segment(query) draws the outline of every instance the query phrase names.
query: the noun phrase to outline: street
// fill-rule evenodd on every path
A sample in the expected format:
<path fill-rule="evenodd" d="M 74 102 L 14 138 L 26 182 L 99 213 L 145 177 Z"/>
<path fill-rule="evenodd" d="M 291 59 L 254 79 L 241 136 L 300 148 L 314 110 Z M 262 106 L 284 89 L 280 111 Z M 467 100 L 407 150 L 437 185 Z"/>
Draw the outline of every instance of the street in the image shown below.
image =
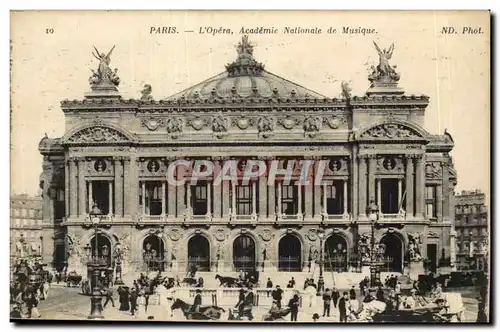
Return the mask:
<path fill-rule="evenodd" d="M 62 286 L 53 286 L 50 290 L 48 299 L 40 302 L 39 306 L 39 310 L 42 316 L 41 319 L 52 319 L 75 320 L 87 319 L 90 312 L 90 297 L 80 294 L 80 288 L 70 288 Z M 155 320 L 168 321 L 184 321 L 185 319 L 180 310 L 174 311 L 173 316 L 170 316 L 164 305 L 150 305 L 147 315 L 144 311 L 144 307 L 140 306 L 138 317 L 133 317 L 127 312 L 122 312 L 118 311 L 119 303 L 115 294 L 115 309 L 110 302 L 103 312 L 105 319 L 114 320 L 147 320 L 151 315 Z M 317 312 L 320 316 L 319 322 L 338 322 L 339 315 L 337 309 L 331 306 L 331 317 L 321 317 L 323 312 L 323 307 L 321 299 L 317 297 L 315 305 L 311 307 L 304 303 L 303 307 L 299 308 L 298 321 L 304 322 L 312 320 L 312 315 Z M 465 317 L 467 322 L 475 322 L 477 317 L 477 300 L 471 298 L 469 294 L 464 294 L 463 300 L 466 308 Z M 261 321 L 261 317 L 269 310 L 269 306 L 260 306 L 253 309 L 255 321 Z M 227 311 L 226 313 L 221 320 L 227 320 Z M 289 321 L 290 316 L 286 316 L 284 320 Z M 222 306 L 227 310 L 229 306 Z"/>

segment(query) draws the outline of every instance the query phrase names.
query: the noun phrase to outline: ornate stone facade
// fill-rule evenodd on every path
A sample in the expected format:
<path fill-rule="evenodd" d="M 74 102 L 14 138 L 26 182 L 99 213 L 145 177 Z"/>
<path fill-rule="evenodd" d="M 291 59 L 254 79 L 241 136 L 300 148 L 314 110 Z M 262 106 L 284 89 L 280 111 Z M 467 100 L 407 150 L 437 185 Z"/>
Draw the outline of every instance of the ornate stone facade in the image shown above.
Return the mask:
<path fill-rule="evenodd" d="M 64 232 L 68 262 L 74 269 L 82 266 L 83 246 L 92 242 L 93 232 L 89 226 L 88 213 L 95 203 L 103 212 L 100 239 L 113 248 L 120 245 L 124 253 L 125 269 L 144 269 L 144 255 L 154 248 L 163 268 L 184 271 L 193 263 L 212 271 L 265 267 L 288 271 L 301 271 L 313 269 L 322 242 L 328 263 L 346 270 L 368 264 L 371 226 L 365 210 L 372 199 L 380 206 L 381 212 L 374 235 L 376 244 L 385 249 L 388 270 L 401 271 L 409 264 L 429 260 L 439 269 L 439 258 L 450 258 L 449 240 L 452 216 L 453 193 L 456 177 L 448 152 L 454 147 L 450 134 L 432 135 L 422 128 L 425 109 L 429 101 L 427 96 L 406 96 L 398 86 L 394 70 L 384 61 L 370 77 L 372 86 L 364 97 L 351 96 L 347 85 L 343 85 L 344 99 L 329 98 L 268 72 L 253 57 L 253 47 L 245 37 L 238 46 L 238 57 L 220 75 L 162 100 L 153 100 L 150 86 L 145 86 L 141 98 L 126 100 L 115 94 L 117 84 L 92 82 L 92 91 L 81 101 L 63 101 L 60 108 L 75 124 L 62 138 L 41 140 L 40 151 L 44 156 L 44 187 L 65 190 L 63 220 L 56 217 L 52 207 L 55 201 L 52 196 L 44 196 L 44 224 L 53 232 Z M 217 186 L 209 176 L 203 186 L 175 186 L 166 181 L 166 169 L 177 159 L 212 160 L 219 169 L 222 161 L 242 159 L 265 162 L 307 159 L 326 162 L 328 166 L 323 176 L 330 184 L 315 185 L 316 172 L 311 172 L 309 184 L 294 187 L 278 182 L 268 185 L 266 177 L 257 178 L 246 187 L 226 181 Z M 54 260 L 51 250 L 43 253 L 48 260 Z M 61 169 L 61 177 L 54 176 L 54 169 Z M 108 67 L 102 65 L 101 72 L 109 74 Z M 324 231 L 324 241 L 320 239 L 318 230 Z M 89 121 L 89 111 L 95 116 Z"/>

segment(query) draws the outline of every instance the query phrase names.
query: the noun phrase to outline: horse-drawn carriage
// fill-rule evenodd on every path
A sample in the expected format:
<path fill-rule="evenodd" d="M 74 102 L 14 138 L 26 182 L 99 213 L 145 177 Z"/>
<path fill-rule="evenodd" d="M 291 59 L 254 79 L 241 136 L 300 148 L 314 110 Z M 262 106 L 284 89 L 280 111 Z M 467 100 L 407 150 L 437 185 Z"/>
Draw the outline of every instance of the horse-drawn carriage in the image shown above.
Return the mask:
<path fill-rule="evenodd" d="M 82 281 L 83 277 L 75 271 L 72 271 L 68 273 L 66 277 L 66 281 L 67 287 L 78 287 Z"/>
<path fill-rule="evenodd" d="M 245 288 L 250 286 L 255 288 L 259 288 L 259 271 L 251 271 L 246 273 L 244 279 L 233 277 L 226 276 L 222 276 L 218 274 L 214 277 L 220 282 L 220 286 L 231 288 Z"/>

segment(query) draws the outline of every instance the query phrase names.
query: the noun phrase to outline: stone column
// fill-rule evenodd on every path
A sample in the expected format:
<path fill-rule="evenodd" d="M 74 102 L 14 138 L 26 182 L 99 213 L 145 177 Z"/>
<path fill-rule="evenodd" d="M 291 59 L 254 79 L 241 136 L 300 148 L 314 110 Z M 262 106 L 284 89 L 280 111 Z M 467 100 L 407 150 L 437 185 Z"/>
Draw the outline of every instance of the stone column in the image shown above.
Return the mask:
<path fill-rule="evenodd" d="M 276 219 L 276 193 L 276 189 L 275 182 L 271 183 L 269 183 L 268 190 L 268 217 L 271 221 Z"/>
<path fill-rule="evenodd" d="M 414 200 L 414 163 L 412 155 L 407 155 L 405 159 L 406 161 L 406 172 L 405 176 L 406 182 L 406 212 L 407 218 L 412 218 L 414 215 L 414 208 L 413 204 Z"/>
<path fill-rule="evenodd" d="M 297 189 L 298 187 L 297 193 L 298 193 L 297 197 L 298 201 L 298 206 L 297 213 L 298 215 L 302 214 L 302 188 L 300 184 L 301 183 L 297 183 Z"/>
<path fill-rule="evenodd" d="M 88 211 L 91 211 L 93 207 L 93 188 L 92 181 L 87 181 L 88 189 Z"/>
<path fill-rule="evenodd" d="M 211 206 L 211 182 L 209 181 L 207 181 L 207 214 L 210 215 L 211 215 L 212 211 Z"/>
<path fill-rule="evenodd" d="M 436 215 L 437 221 L 441 222 L 442 221 L 442 217 L 443 197 L 443 188 L 441 184 L 436 186 Z M 433 216 L 428 216 L 431 217 Z"/>
<path fill-rule="evenodd" d="M 376 163 L 376 155 L 370 155 L 369 158 L 369 175 L 368 184 L 369 188 L 368 193 L 369 197 L 368 202 L 369 204 L 371 200 L 375 200 L 375 183 Z M 380 210 L 380 206 L 379 204 L 379 208 Z"/>
<path fill-rule="evenodd" d="M 277 193 L 278 198 L 277 199 L 277 213 L 278 217 L 281 217 L 282 215 L 282 181 L 278 182 Z"/>
<path fill-rule="evenodd" d="M 309 219 L 313 217 L 313 201 L 314 203 L 313 196 L 313 191 L 314 181 L 312 178 L 308 178 L 309 184 L 305 184 L 305 219 Z"/>
<path fill-rule="evenodd" d="M 357 157 L 358 150 L 356 146 L 354 146 L 353 149 L 353 155 L 351 161 L 351 178 L 350 176 L 351 182 L 351 211 L 353 218 L 357 218 L 359 213 L 358 208 L 358 191 L 359 193 L 358 186 L 358 155 Z"/>
<path fill-rule="evenodd" d="M 377 193 L 376 197 L 377 201 L 377 204 L 381 213 L 382 213 L 382 204 L 381 195 L 382 197 L 381 190 L 381 179 L 376 179 L 376 187 Z"/>
<path fill-rule="evenodd" d="M 85 170 L 85 159 L 83 158 L 79 158 L 78 161 L 78 188 L 79 210 L 79 215 L 82 216 L 86 215 L 86 193 Z"/>
<path fill-rule="evenodd" d="M 177 186 L 176 185 L 177 195 L 177 218 L 181 218 L 183 217 L 186 210 L 186 203 L 185 199 L 186 193 L 185 195 L 186 186 L 190 187 L 189 186 L 189 184 L 187 180 L 184 184 Z M 181 168 L 177 170 L 177 180 L 181 180 L 184 176 L 184 168 Z"/>
<path fill-rule="evenodd" d="M 191 197 L 192 197 L 191 186 L 190 182 L 186 182 L 186 208 L 190 213 L 192 212 Z"/>
<path fill-rule="evenodd" d="M 321 210 L 323 215 L 328 215 L 327 202 L 327 185 L 325 184 L 323 184 L 322 199 L 322 210 Z"/>
<path fill-rule="evenodd" d="M 230 200 L 230 194 L 231 196 L 230 189 L 230 181 L 228 180 L 223 180 L 222 183 L 222 214 L 223 218 L 229 218 L 230 214 L 231 205 Z"/>
<path fill-rule="evenodd" d="M 267 178 L 264 176 L 260 176 L 259 179 L 259 220 L 263 220 L 267 219 L 267 206 L 268 202 L 267 195 Z"/>
<path fill-rule="evenodd" d="M 168 183 L 167 190 L 168 190 L 167 194 L 168 204 L 168 219 L 172 219 L 176 218 L 176 202 L 177 204 L 176 189 L 177 188 L 174 184 Z"/>
<path fill-rule="evenodd" d="M 233 215 L 237 215 L 236 204 L 236 182 L 237 181 L 233 180 L 231 182 L 231 199 L 232 197 L 231 206 L 231 211 Z"/>
<path fill-rule="evenodd" d="M 401 207 L 402 205 L 402 179 L 400 178 L 398 178 L 398 207 Z M 398 212 L 399 214 L 399 211 Z"/>
<path fill-rule="evenodd" d="M 358 161 L 359 159 L 359 190 L 358 194 L 359 198 L 359 202 L 358 209 L 360 218 L 366 219 L 367 195 L 367 156 L 359 156 Z"/>
<path fill-rule="evenodd" d="M 165 196 L 166 190 L 166 185 L 165 181 L 162 181 L 162 197 L 161 216 L 165 216 L 166 214 L 166 194 Z"/>
<path fill-rule="evenodd" d="M 453 194 L 453 190 L 449 178 L 449 156 L 445 154 L 444 158 L 446 159 L 442 163 L 442 173 L 443 198 L 442 205 L 443 206 L 442 213 L 442 218 L 443 222 L 449 222 L 453 220 L 452 215 L 452 202 L 454 198 Z"/>
<path fill-rule="evenodd" d="M 138 171 L 139 161 L 134 158 L 126 157 L 124 160 L 124 195 L 125 199 L 124 212 L 127 218 L 133 219 L 137 218 L 138 213 L 139 199 L 139 182 Z"/>
<path fill-rule="evenodd" d="M 416 162 L 416 171 L 415 169 L 416 175 L 416 218 L 424 218 L 425 214 L 424 210 L 425 208 L 425 155 L 418 155 Z"/>
<path fill-rule="evenodd" d="M 65 163 L 65 175 L 65 199 L 64 197 L 65 203 L 65 216 L 68 217 L 69 217 L 70 213 L 69 200 L 69 193 L 70 193 L 69 189 L 70 185 L 69 183 L 70 181 L 69 164 L 72 161 L 66 160 Z"/>
<path fill-rule="evenodd" d="M 119 157 L 114 159 L 115 170 L 114 185 L 115 190 L 114 194 L 115 204 L 114 203 L 115 209 L 114 214 L 119 217 L 123 216 L 123 179 L 123 168 L 122 159 L 123 158 Z"/>
<path fill-rule="evenodd" d="M 215 185 L 215 183 L 213 184 L 214 208 L 214 219 L 221 219 L 222 201 L 221 192 L 222 190 L 221 185 Z M 221 169 L 221 165 L 219 160 L 215 160 L 214 163 L 214 176 L 212 177 L 215 181 L 215 179 L 220 173 Z"/>
<path fill-rule="evenodd" d="M 78 187 L 77 180 L 77 167 L 78 161 L 74 158 L 69 158 L 69 188 L 65 188 L 68 194 L 70 205 L 70 217 L 76 217 L 78 214 L 78 197 L 77 192 L 78 194 L 77 187 Z"/>
<path fill-rule="evenodd" d="M 108 194 L 109 206 L 109 210 L 108 215 L 112 216 L 114 211 L 113 206 L 113 181 L 110 180 L 108 183 Z"/>
<path fill-rule="evenodd" d="M 324 203 L 322 200 L 322 185 L 318 184 L 319 185 L 313 185 L 314 189 L 314 219 L 320 221 L 318 220 L 322 220 L 322 216 Z M 315 178 L 314 178 L 313 180 L 313 184 L 317 183 Z M 315 172 L 315 176 L 316 178 L 316 174 Z"/>
<path fill-rule="evenodd" d="M 252 181 L 252 214 L 255 215 L 256 215 L 257 211 L 256 206 L 257 208 L 256 199 L 257 199 L 256 194 L 256 181 Z"/>
<path fill-rule="evenodd" d="M 348 215 L 348 181 L 346 178 L 343 183 L 344 183 L 343 200 L 343 205 L 344 215 Z"/>
<path fill-rule="evenodd" d="M 141 214 L 142 216 L 146 215 L 146 192 L 145 181 L 141 181 L 140 183 L 141 187 Z"/>

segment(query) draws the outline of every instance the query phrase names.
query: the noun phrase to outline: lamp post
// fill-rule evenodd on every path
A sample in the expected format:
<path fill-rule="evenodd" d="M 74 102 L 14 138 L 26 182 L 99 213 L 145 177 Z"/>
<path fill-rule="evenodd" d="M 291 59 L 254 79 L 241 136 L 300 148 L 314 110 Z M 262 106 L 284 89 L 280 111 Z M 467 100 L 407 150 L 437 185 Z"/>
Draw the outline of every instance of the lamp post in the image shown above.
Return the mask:
<path fill-rule="evenodd" d="M 368 214 L 371 227 L 371 244 L 370 267 L 370 287 L 377 287 L 380 283 L 380 272 L 379 268 L 378 256 L 375 252 L 375 227 L 379 218 L 379 207 L 375 204 L 374 200 L 371 200 L 370 204 L 367 208 L 367 214 Z"/>
<path fill-rule="evenodd" d="M 93 283 L 92 295 L 91 300 L 91 311 L 87 319 L 103 319 L 104 317 L 102 313 L 103 309 L 102 304 L 102 296 L 99 290 L 98 283 L 100 272 L 100 262 L 98 258 L 98 230 L 101 219 L 101 211 L 95 204 L 89 214 L 94 231 L 95 237 L 95 256 L 89 255 L 88 269 L 92 271 Z"/>
<path fill-rule="evenodd" d="M 320 255 L 319 259 L 320 271 L 318 282 L 317 296 L 322 296 L 324 292 L 324 286 L 323 267 L 323 263 L 324 265 L 323 258 L 323 248 L 324 230 L 320 229 L 319 229 L 317 233 L 320 240 Z"/>
<path fill-rule="evenodd" d="M 118 241 L 115 246 L 115 255 L 116 273 L 115 280 L 114 284 L 119 285 L 124 285 L 124 283 L 122 279 L 122 252 L 121 245 Z"/>

